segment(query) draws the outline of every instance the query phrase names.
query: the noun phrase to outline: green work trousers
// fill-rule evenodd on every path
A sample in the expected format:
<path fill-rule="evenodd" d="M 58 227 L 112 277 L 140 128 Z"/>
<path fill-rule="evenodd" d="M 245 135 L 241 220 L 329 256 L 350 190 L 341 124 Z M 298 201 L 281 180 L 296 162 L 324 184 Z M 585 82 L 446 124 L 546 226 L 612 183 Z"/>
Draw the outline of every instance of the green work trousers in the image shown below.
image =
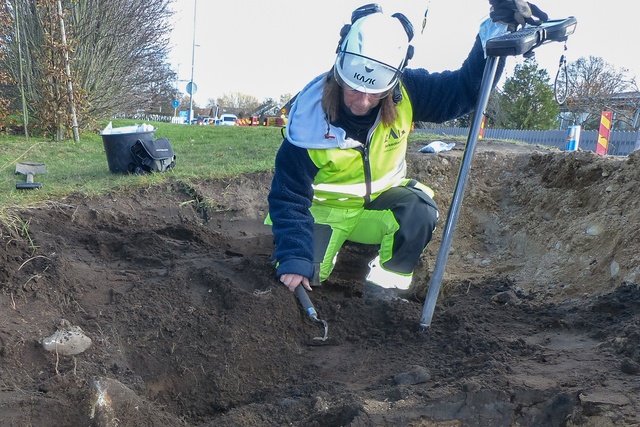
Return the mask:
<path fill-rule="evenodd" d="M 404 276 L 411 276 L 420 256 L 431 239 L 436 226 L 438 215 L 437 206 L 431 197 L 420 189 L 410 186 L 394 187 L 380 194 L 375 200 L 364 207 L 349 209 L 323 206 L 317 203 L 312 204 L 311 211 L 315 219 L 314 238 L 314 260 L 316 275 L 313 281 L 317 283 L 326 280 L 334 269 L 338 253 L 343 244 L 347 241 L 365 244 L 380 244 L 379 252 L 380 264 L 385 270 Z"/>

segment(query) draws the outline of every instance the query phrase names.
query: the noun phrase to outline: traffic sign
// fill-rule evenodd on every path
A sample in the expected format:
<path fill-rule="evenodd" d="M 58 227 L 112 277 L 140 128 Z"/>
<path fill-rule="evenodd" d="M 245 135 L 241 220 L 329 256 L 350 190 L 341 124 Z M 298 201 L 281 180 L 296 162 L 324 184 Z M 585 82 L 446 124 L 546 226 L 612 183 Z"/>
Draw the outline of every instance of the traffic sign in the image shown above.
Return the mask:
<path fill-rule="evenodd" d="M 172 105 L 174 108 L 178 108 L 179 106 L 179 102 L 178 100 L 174 100 L 172 104 Z"/>
<path fill-rule="evenodd" d="M 192 95 L 196 93 L 197 91 L 197 85 L 193 82 L 189 82 L 186 86 L 186 90 L 189 95 Z"/>

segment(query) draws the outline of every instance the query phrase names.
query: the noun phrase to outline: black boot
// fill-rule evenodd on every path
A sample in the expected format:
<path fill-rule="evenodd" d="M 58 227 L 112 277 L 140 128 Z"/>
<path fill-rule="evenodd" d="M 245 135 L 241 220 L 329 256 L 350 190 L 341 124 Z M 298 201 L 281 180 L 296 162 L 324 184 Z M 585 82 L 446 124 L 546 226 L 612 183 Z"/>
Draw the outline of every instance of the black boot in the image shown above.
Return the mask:
<path fill-rule="evenodd" d="M 375 284 L 369 281 L 365 281 L 363 294 L 363 298 L 369 300 L 392 301 L 408 301 L 398 296 L 396 289 L 389 288 L 385 288 Z"/>

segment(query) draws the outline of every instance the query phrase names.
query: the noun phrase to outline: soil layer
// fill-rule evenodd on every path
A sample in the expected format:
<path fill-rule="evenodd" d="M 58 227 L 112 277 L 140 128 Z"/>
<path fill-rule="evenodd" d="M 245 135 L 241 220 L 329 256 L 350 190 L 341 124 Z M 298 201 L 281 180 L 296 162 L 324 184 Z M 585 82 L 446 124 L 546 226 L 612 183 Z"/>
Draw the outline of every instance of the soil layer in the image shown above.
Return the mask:
<path fill-rule="evenodd" d="M 271 172 L 185 184 L 169 180 L 161 186 L 90 199 L 79 194 L 11 213 L 0 230 L 0 426 L 76 427 L 81 426 L 297 426 L 316 427 L 339 426 L 639 426 L 640 414 L 640 154 L 616 157 L 481 140 L 476 150 L 432 325 L 425 331 L 419 327 L 426 292 L 442 238 L 463 152 L 461 145 L 445 153 L 427 154 L 412 145 L 408 159 L 409 174 L 434 188 L 441 215 L 439 226 L 419 265 L 406 301 L 368 301 L 361 297 L 368 262 L 378 248 L 348 243 L 339 255 L 336 270 L 327 282 L 309 294 L 321 320 L 327 322 L 329 339 L 320 342 L 324 327 L 303 313 L 294 295 L 277 282 L 270 258 L 273 248 L 271 231 L 264 223 Z M 90 347 L 71 355 L 64 341 L 47 350 L 44 345 L 57 330 L 91 339 Z"/>

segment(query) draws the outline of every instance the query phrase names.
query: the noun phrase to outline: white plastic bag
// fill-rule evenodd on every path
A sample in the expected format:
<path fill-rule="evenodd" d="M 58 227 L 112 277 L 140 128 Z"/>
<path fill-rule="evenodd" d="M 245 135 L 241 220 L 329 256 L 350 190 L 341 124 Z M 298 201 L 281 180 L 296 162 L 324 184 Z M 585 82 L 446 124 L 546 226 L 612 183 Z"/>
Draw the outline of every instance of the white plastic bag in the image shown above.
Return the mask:
<path fill-rule="evenodd" d="M 436 153 L 444 151 L 448 151 L 452 149 L 455 145 L 455 143 L 446 143 L 442 141 L 436 140 L 438 141 L 434 141 L 420 149 L 419 151 L 423 153 Z"/>

